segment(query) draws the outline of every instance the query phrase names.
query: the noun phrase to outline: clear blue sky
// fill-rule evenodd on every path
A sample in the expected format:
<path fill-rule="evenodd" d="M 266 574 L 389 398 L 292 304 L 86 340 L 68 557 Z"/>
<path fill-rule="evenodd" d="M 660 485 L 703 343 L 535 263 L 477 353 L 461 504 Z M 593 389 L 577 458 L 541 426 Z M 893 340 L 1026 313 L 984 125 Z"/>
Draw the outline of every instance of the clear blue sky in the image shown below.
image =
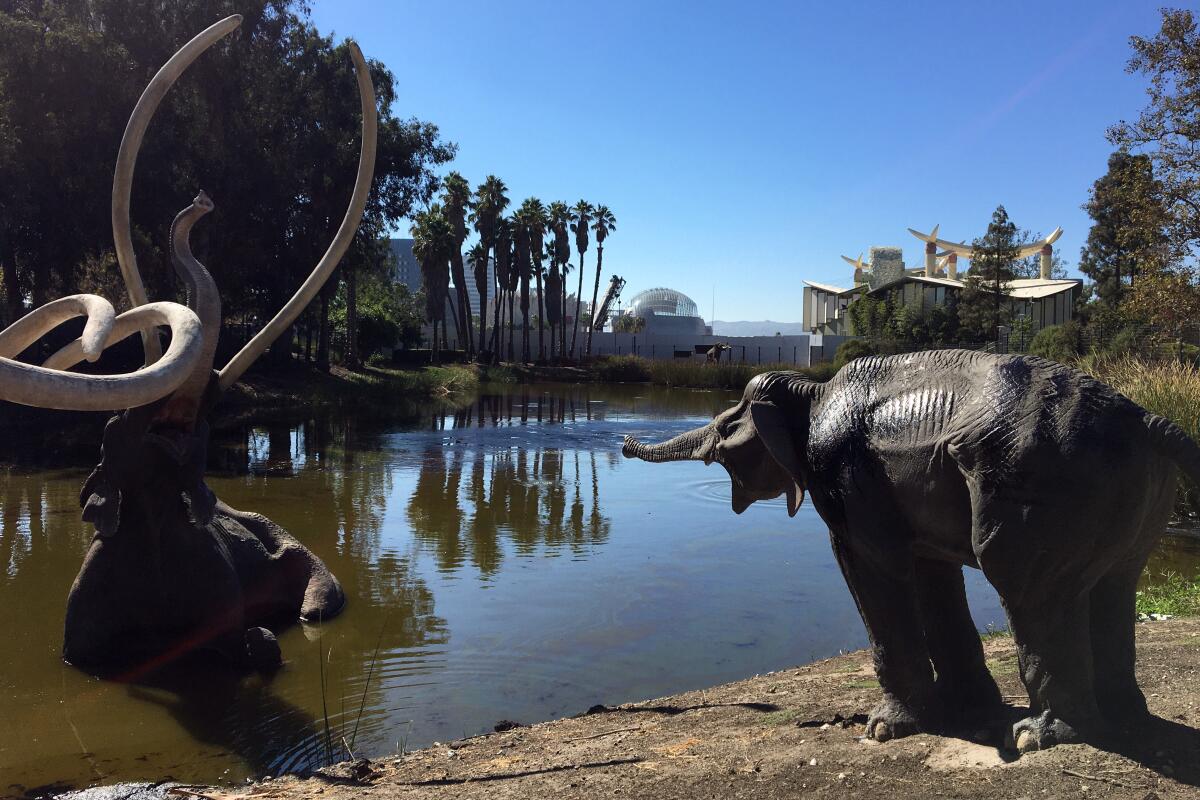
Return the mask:
<path fill-rule="evenodd" d="M 908 3 L 802 2 L 414 2 L 315 0 L 312 14 L 319 30 L 358 40 L 367 56 L 383 60 L 398 77 L 397 115 L 432 121 L 461 149 L 453 166 L 475 184 L 491 172 L 505 180 L 515 205 L 527 196 L 608 204 L 619 221 L 605 248 L 605 271 L 626 277 L 627 293 L 661 284 L 689 293 L 708 316 L 715 287 L 717 319 L 800 320 L 802 278 L 849 286 L 849 271 L 839 258 L 879 245 L 902 245 L 907 263 L 920 262 L 923 246 L 905 230 L 941 224 L 942 237 L 966 241 L 982 234 L 996 204 L 1003 203 L 1018 226 L 1047 233 L 1059 224 L 1066 230 L 1058 245 L 1073 271 L 1089 222 L 1081 208 L 1111 149 L 1103 136 L 1107 125 L 1135 115 L 1145 102 L 1143 80 L 1125 73 L 1130 34 L 1151 35 L 1159 28 L 1158 3 L 1140 0 L 1004 3 L 948 2 L 908 11 Z M 585 268 L 594 270 L 594 241 Z"/>

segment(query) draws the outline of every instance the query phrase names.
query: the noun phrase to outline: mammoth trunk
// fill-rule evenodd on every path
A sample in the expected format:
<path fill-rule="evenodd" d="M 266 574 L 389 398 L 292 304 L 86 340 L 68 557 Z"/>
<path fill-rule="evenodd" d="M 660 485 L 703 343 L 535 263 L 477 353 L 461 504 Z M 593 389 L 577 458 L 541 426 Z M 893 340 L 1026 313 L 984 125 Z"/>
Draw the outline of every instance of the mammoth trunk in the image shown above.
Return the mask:
<path fill-rule="evenodd" d="M 707 460 L 715 442 L 715 432 L 711 424 L 679 435 L 665 442 L 657 444 L 647 444 L 627 436 L 623 446 L 623 454 L 628 457 L 656 463 L 686 460 Z"/>

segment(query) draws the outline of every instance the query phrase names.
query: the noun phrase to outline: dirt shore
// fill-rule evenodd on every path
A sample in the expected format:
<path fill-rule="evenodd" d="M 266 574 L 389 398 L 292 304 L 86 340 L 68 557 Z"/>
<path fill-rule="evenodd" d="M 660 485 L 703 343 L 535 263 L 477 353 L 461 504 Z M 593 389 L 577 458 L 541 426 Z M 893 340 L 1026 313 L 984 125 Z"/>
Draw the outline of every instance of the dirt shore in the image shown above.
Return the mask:
<path fill-rule="evenodd" d="M 1157 621 L 1138 625 L 1138 674 L 1155 717 L 1104 750 L 1088 745 L 1070 745 L 1019 757 L 1002 748 L 1001 724 L 989 731 L 963 732 L 962 737 L 921 735 L 881 744 L 865 739 L 865 716 L 879 695 L 868 653 L 863 651 L 714 688 L 616 707 L 598 707 L 583 715 L 442 744 L 420 751 L 346 764 L 309 778 L 285 777 L 246 787 L 175 787 L 171 796 L 226 800 L 239 797 L 336 799 L 345 798 L 589 798 L 602 797 L 675 798 L 896 797 L 1012 798 L 1107 797 L 1152 800 L 1200 795 L 1200 618 Z M 1025 704 L 1011 639 L 1002 636 L 985 642 L 989 664 L 1016 716 Z"/>

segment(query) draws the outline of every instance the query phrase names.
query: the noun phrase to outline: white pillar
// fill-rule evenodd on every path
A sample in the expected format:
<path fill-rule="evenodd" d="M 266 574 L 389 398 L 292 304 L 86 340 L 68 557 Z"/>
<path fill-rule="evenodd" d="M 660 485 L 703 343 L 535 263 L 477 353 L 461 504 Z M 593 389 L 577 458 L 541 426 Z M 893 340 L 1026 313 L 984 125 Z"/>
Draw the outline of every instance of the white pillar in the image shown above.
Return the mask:
<path fill-rule="evenodd" d="M 934 277 L 936 273 L 936 243 L 927 241 L 925 249 L 925 277 Z"/>
<path fill-rule="evenodd" d="M 952 280 L 957 280 L 957 259 L 958 257 L 956 252 L 950 252 L 947 263 L 947 277 Z"/>
<path fill-rule="evenodd" d="M 1052 257 L 1053 248 L 1051 244 L 1046 244 L 1041 248 L 1040 257 L 1040 278 L 1044 280 L 1052 279 L 1052 268 L 1053 264 Z"/>

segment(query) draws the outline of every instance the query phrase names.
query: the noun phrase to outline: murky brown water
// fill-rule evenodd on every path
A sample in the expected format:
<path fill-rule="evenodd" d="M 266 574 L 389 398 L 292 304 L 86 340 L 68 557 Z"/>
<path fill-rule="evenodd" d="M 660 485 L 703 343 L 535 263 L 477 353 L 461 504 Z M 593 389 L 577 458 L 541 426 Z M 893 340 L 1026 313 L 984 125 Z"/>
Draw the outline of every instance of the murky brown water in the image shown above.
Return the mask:
<path fill-rule="evenodd" d="M 809 504 L 790 521 L 780 501 L 757 504 L 740 517 L 731 513 L 725 472 L 696 463 L 657 467 L 619 457 L 625 433 L 661 438 L 693 426 L 736 399 L 724 392 L 554 385 L 497 387 L 459 411 L 431 407 L 384 422 L 340 413 L 251 424 L 220 434 L 211 486 L 228 504 L 268 514 L 324 558 L 348 592 L 347 612 L 319 629 L 292 627 L 279 637 L 288 665 L 270 680 L 215 670 L 161 676 L 150 686 L 95 680 L 62 663 L 59 654 L 65 597 L 91 537 L 78 515 L 77 494 L 86 470 L 0 472 L 0 793 L 19 795 L 34 786 L 134 779 L 229 780 L 318 766 L 332 748 L 376 756 L 489 730 L 501 718 L 529 722 L 576 713 L 591 705 L 654 697 L 781 668 L 866 644 L 865 633 L 830 552 L 825 528 Z M 1200 548 L 1190 539 L 1168 539 L 1155 567 L 1200 573 Z M 976 573 L 968 570 L 968 588 L 978 624 L 1004 623 L 995 595 Z"/>

